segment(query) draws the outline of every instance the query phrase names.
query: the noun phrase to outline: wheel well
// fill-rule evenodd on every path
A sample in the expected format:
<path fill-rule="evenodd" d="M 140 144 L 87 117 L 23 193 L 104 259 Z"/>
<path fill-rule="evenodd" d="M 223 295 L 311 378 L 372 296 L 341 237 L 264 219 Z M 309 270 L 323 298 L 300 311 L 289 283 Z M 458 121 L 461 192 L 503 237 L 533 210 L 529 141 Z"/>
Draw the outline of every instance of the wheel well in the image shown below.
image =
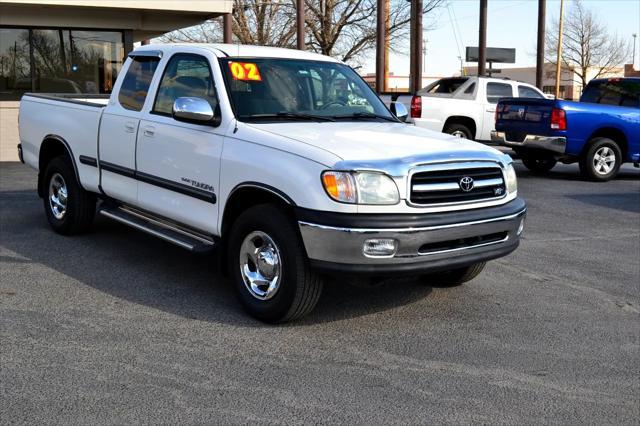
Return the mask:
<path fill-rule="evenodd" d="M 225 205 L 220 232 L 221 236 L 226 236 L 228 231 L 231 227 L 236 219 L 242 212 L 255 205 L 262 204 L 275 204 L 290 210 L 293 204 L 285 195 L 280 195 L 273 191 L 268 189 L 254 186 L 247 186 L 238 188 L 232 191 Z"/>
<path fill-rule="evenodd" d="M 44 172 L 49 162 L 54 158 L 64 155 L 70 157 L 70 153 L 64 142 L 57 138 L 52 137 L 48 137 L 41 143 L 39 154 L 38 193 L 40 197 L 44 197 Z M 75 169 L 75 162 L 74 167 Z"/>
<path fill-rule="evenodd" d="M 447 129 L 448 126 L 455 124 L 459 124 L 463 125 L 468 128 L 471 132 L 473 138 L 475 138 L 477 129 L 475 121 L 472 118 L 464 116 L 450 116 L 446 121 L 443 128 L 443 131 Z"/>
<path fill-rule="evenodd" d="M 611 139 L 616 142 L 619 146 L 621 150 L 623 159 L 626 158 L 628 146 L 628 142 L 626 137 L 624 133 L 618 129 L 612 128 L 601 128 L 596 131 L 589 137 L 588 142 L 595 138 L 604 137 Z M 589 144 L 586 144 L 582 151 L 585 152 Z"/>
<path fill-rule="evenodd" d="M 292 207 L 295 204 L 284 195 L 279 195 L 277 191 L 255 186 L 248 186 L 238 188 L 232 191 L 225 205 L 220 232 L 221 242 L 220 270 L 225 277 L 228 273 L 227 267 L 228 243 L 228 237 L 229 231 L 235 221 L 241 213 L 253 206 L 261 204 L 275 204 L 290 211 L 293 216 Z"/>

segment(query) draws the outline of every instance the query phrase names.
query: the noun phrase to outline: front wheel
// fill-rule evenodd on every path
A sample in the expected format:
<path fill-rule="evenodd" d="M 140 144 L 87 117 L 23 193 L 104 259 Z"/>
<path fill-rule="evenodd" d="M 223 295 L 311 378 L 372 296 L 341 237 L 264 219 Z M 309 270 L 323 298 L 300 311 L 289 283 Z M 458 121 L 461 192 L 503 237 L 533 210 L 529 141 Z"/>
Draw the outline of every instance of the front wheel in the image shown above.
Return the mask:
<path fill-rule="evenodd" d="M 483 270 L 487 262 L 483 262 L 464 267 L 427 275 L 424 278 L 425 283 L 434 287 L 453 287 L 461 285 L 477 277 Z"/>
<path fill-rule="evenodd" d="M 581 158 L 579 164 L 581 173 L 588 179 L 596 181 L 608 181 L 616 176 L 622 162 L 622 154 L 620 148 L 616 142 L 608 138 L 594 138 L 589 144 L 584 154 Z"/>
<path fill-rule="evenodd" d="M 229 259 L 234 287 L 241 303 L 248 313 L 259 320 L 271 323 L 279 323 L 293 320 L 301 317 L 312 311 L 318 301 L 324 284 L 319 275 L 310 269 L 301 239 L 290 217 L 282 209 L 270 204 L 263 204 L 251 208 L 242 213 L 233 225 L 230 232 Z"/>

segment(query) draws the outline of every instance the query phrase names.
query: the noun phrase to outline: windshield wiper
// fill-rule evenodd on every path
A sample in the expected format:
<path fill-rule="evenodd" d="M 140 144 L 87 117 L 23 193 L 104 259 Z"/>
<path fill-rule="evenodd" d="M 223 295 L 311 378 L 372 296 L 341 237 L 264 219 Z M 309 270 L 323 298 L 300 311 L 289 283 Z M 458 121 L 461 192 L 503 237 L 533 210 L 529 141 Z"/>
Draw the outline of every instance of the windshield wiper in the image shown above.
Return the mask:
<path fill-rule="evenodd" d="M 399 121 L 395 118 L 381 115 L 373 113 L 365 112 L 357 112 L 347 115 L 335 115 L 331 116 L 332 118 L 339 119 L 381 119 L 386 121 L 395 122 Z"/>
<path fill-rule="evenodd" d="M 292 120 L 296 120 L 321 121 L 335 121 L 334 118 L 327 116 L 315 115 L 302 113 L 286 112 L 279 112 L 274 114 L 271 113 L 267 114 L 254 114 L 242 117 L 244 119 L 255 120 L 253 119 L 262 120 L 279 119 Z"/>

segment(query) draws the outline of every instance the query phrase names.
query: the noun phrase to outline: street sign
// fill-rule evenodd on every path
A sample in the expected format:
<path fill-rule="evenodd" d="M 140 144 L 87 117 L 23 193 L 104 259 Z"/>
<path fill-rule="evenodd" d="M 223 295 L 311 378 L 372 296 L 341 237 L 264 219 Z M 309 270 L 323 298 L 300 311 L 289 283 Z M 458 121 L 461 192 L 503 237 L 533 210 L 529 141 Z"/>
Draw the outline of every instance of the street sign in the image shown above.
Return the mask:
<path fill-rule="evenodd" d="M 516 49 L 512 48 L 497 48 L 488 47 L 486 50 L 486 62 L 493 63 L 515 63 L 516 55 Z M 466 62 L 478 62 L 479 56 L 479 47 L 466 46 Z"/>

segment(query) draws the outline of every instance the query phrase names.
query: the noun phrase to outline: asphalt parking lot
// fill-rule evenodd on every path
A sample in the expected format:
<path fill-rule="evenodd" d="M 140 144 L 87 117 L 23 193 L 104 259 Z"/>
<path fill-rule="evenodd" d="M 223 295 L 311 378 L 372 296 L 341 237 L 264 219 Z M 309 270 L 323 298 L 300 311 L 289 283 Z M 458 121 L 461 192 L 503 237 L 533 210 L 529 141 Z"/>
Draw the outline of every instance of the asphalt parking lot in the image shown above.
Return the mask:
<path fill-rule="evenodd" d="M 370 289 L 349 286 L 337 279 L 328 282 L 317 309 L 303 321 L 276 327 L 263 325 L 243 315 L 227 282 L 218 275 L 211 256 L 198 256 L 99 217 L 91 234 L 70 238 L 58 236 L 49 229 L 35 188 L 36 174 L 19 163 L 0 163 L 0 423 L 94 424 L 99 423 L 344 423 L 373 424 L 442 423 L 529 424 L 534 423 L 637 424 L 640 413 L 640 171 L 627 165 L 617 180 L 603 184 L 580 181 L 576 166 L 558 166 L 547 178 L 533 177 L 519 164 L 520 192 L 530 205 L 523 243 L 514 254 L 491 263 L 479 278 L 459 288 L 433 288 L 416 278 L 392 281 Z"/>

